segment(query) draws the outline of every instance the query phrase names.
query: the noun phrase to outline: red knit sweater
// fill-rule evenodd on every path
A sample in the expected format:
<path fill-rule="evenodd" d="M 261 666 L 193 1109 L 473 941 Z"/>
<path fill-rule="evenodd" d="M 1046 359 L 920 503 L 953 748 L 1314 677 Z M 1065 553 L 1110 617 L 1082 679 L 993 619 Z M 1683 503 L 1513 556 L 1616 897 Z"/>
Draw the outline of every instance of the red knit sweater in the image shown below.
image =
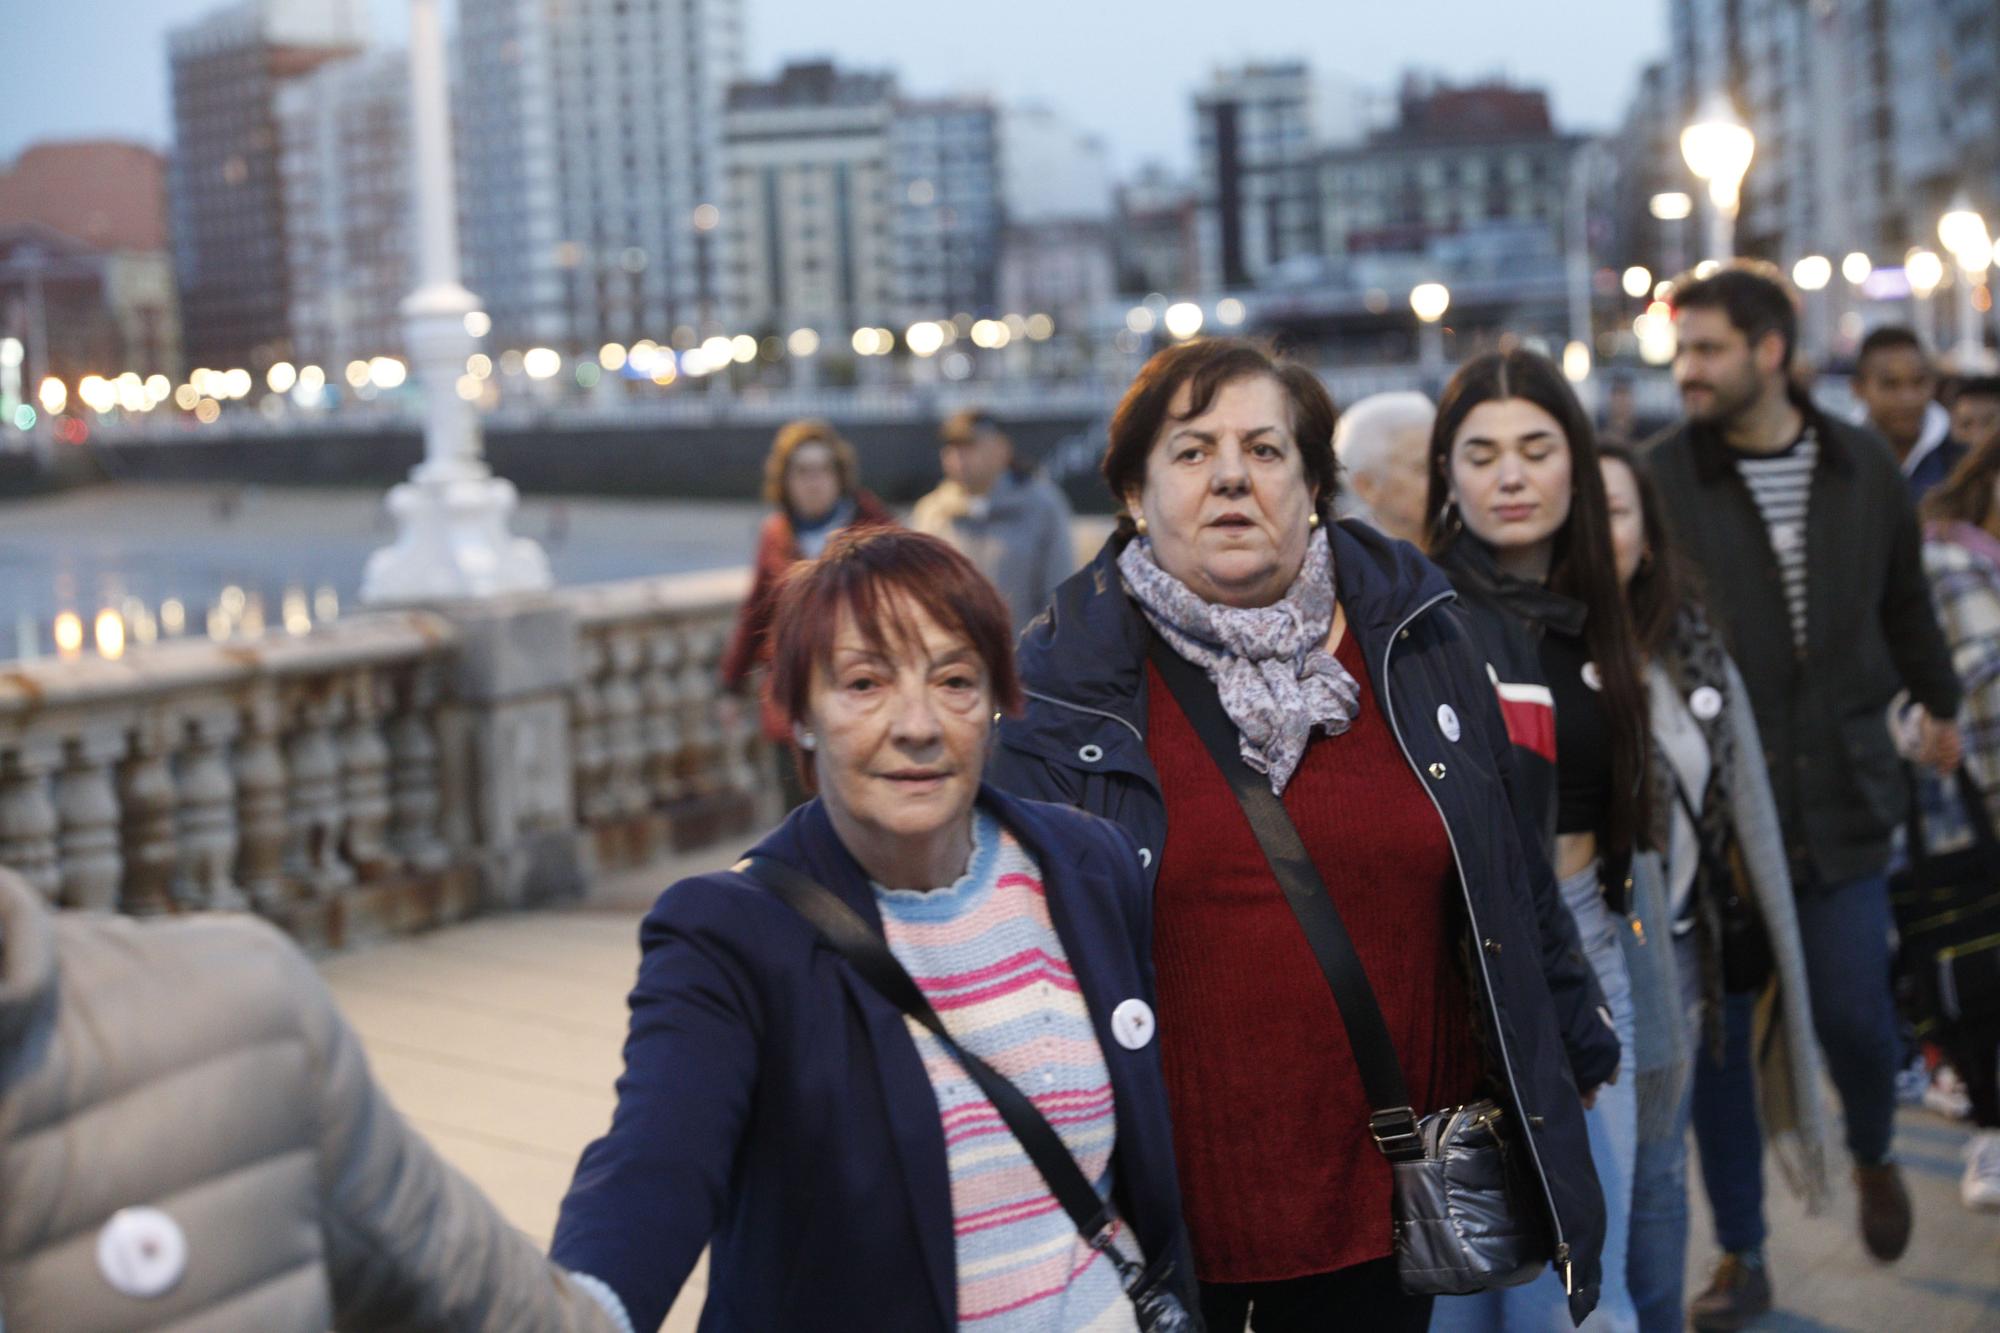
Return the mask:
<path fill-rule="evenodd" d="M 1369 1109 L 1332 994 L 1233 794 L 1160 676 L 1149 666 L 1148 751 L 1164 783 L 1168 833 L 1157 882 L 1154 948 L 1163 1064 L 1175 1129 L 1176 1154 L 1198 1277 L 1211 1282 L 1269 1281 L 1326 1273 L 1392 1253 L 1391 1172 L 1367 1131 Z M 1458 892 L 1447 834 L 1380 710 L 1351 634 L 1336 653 L 1362 687 L 1358 717 L 1345 734 L 1313 739 L 1282 798 L 1343 919 L 1380 1004 L 1420 1115 L 1470 1099 L 1481 1079 L 1468 992 L 1455 962 Z"/>

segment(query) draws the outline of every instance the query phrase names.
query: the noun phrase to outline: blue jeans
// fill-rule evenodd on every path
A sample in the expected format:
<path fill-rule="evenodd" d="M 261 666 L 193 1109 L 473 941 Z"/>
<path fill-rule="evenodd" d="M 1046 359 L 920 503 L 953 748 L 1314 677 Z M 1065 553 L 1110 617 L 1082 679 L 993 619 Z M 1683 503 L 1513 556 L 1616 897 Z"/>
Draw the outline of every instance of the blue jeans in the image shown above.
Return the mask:
<path fill-rule="evenodd" d="M 1899 1041 L 1890 978 L 1890 912 L 1886 877 L 1876 875 L 1797 893 L 1796 904 L 1816 1033 L 1843 1109 L 1848 1149 L 1860 1164 L 1887 1161 L 1893 1137 Z M 1697 1057 L 1693 1121 L 1718 1244 L 1731 1253 L 1760 1249 L 1767 1235 L 1763 1212 L 1763 1137 L 1757 1116 L 1755 1072 L 1751 1048 L 1755 995 L 1725 997 L 1723 1062 L 1716 1064 L 1703 1051 Z"/>
<path fill-rule="evenodd" d="M 1585 1116 L 1592 1157 L 1604 1195 L 1606 1224 L 1599 1303 L 1583 1329 L 1627 1333 L 1638 1325 L 1626 1279 L 1628 1229 L 1637 1135 L 1631 984 L 1617 933 L 1624 924 L 1603 902 L 1596 865 L 1560 883 L 1561 894 L 1577 924 L 1586 957 L 1601 984 L 1624 1053 L 1616 1083 L 1599 1088 L 1596 1104 Z M 1561 1277 L 1551 1268 L 1528 1284 L 1459 1297 L 1438 1297 L 1430 1326 L 1433 1333 L 1506 1330 L 1510 1333 L 1563 1333 L 1573 1327 Z"/>
<path fill-rule="evenodd" d="M 1693 1078 L 1685 1083 L 1667 1134 L 1659 1138 L 1639 1141 L 1636 1157 L 1627 1267 L 1627 1276 L 1641 1333 L 1679 1333 L 1684 1324 L 1684 1284 L 1688 1228 L 1687 1139 L 1693 1104 Z M 1691 1048 L 1699 1061 L 1701 968 L 1698 947 L 1691 934 L 1675 940 L 1681 1007 Z"/>

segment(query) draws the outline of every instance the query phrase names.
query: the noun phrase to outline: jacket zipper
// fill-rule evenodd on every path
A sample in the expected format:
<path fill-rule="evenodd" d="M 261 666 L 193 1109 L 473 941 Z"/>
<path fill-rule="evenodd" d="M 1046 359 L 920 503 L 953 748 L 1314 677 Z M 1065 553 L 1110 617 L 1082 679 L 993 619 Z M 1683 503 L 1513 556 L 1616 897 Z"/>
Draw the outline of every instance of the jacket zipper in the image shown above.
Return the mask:
<path fill-rule="evenodd" d="M 1380 686 L 1384 708 L 1403 756 L 1431 802 L 1447 834 L 1467 913 L 1475 938 L 1472 952 L 1477 957 L 1484 992 L 1497 1025 L 1499 1010 L 1483 948 L 1478 945 L 1479 925 L 1455 834 L 1441 804 L 1407 746 L 1392 700 L 1390 667 L 1396 643 L 1415 620 L 1440 603 L 1450 600 L 1455 594 L 1442 592 L 1411 611 L 1389 636 L 1384 652 Z M 1546 1202 L 1556 1243 L 1554 1257 L 1563 1275 L 1566 1295 L 1574 1295 L 1570 1248 L 1563 1235 L 1562 1226 L 1531 1124 L 1523 1124 L 1522 1131 Z M 1495 1036 L 1507 1081 L 1518 1109 L 1523 1102 L 1504 1035 L 1496 1031 Z"/>

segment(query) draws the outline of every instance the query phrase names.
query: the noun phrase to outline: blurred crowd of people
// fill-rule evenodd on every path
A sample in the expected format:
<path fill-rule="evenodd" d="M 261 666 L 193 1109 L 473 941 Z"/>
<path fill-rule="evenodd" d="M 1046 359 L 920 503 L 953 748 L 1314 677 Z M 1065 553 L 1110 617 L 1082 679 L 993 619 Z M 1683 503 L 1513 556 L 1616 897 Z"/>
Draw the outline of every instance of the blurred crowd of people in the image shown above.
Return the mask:
<path fill-rule="evenodd" d="M 579 1164 L 544 1258 L 396 1118 L 310 969 L 264 927 L 52 918 L 13 882 L 0 883 L 0 1316 L 9 1328 L 658 1328 L 706 1248 L 705 1329 L 927 1329 L 1739 1329 L 1773 1307 L 1764 1158 L 1813 1211 L 1828 1206 L 1843 1151 L 1862 1245 L 1883 1265 L 1904 1255 L 1915 1224 L 1893 1145 L 1900 1082 L 1976 1125 L 1960 1188 L 1967 1209 L 2000 1208 L 2000 377 L 1943 376 L 1912 332 L 1876 329 L 1852 376 L 1861 421 L 1822 411 L 1797 367 L 1798 302 L 1775 270 L 1741 262 L 1673 286 L 1683 419 L 1649 441 L 1628 438 L 1629 393 L 1598 423 L 1548 358 L 1517 347 L 1468 359 L 1438 396 L 1386 393 L 1339 410 L 1311 370 L 1245 339 L 1194 339 L 1155 354 L 1112 415 L 1101 471 L 1118 518 L 1101 550 L 1079 562 L 1069 504 L 985 410 L 943 423 L 940 483 L 902 520 L 861 485 L 859 451 L 825 421 L 784 426 L 766 463 L 767 518 L 722 678 L 776 747 L 786 817 L 741 861 L 668 887 L 646 919 L 615 1117 Z M 1691 1145 L 1720 1253 L 1702 1290 L 1686 1292 Z M 155 1033 L 149 1021 L 194 1002 L 212 1019 Z"/>

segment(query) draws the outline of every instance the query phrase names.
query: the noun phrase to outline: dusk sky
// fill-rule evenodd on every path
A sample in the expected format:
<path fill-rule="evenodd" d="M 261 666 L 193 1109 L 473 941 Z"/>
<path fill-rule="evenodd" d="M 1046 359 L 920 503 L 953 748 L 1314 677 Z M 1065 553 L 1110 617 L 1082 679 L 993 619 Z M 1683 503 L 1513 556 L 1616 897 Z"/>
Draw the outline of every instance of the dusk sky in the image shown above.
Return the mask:
<path fill-rule="evenodd" d="M 1640 65 L 1665 53 L 1664 0 L 1624 0 L 1585 6 L 1570 0 L 1433 0 L 1429 3 L 1383 4 L 1376 0 L 1234 0 L 1224 6 L 1192 0 L 1011 0 L 974 7 L 929 0 L 747 0 L 750 74 L 771 72 L 786 58 L 827 54 L 847 64 L 895 68 L 913 93 L 985 91 L 1007 102 L 1039 99 L 1106 140 L 1121 171 L 1153 158 L 1184 169 L 1192 161 L 1190 94 L 1213 66 L 1255 58 L 1305 58 L 1321 73 L 1387 92 L 1410 65 L 1461 79 L 1497 73 L 1550 89 L 1559 123 L 1573 129 L 1610 129 L 1621 116 Z M 0 89 L 0 160 L 39 139 L 109 135 L 167 146 L 170 136 L 164 42 L 166 30 L 219 6 L 212 0 L 63 0 L 19 13 L 0 42 L 8 57 Z M 407 29 L 407 0 L 370 0 L 381 42 L 400 43 Z"/>

